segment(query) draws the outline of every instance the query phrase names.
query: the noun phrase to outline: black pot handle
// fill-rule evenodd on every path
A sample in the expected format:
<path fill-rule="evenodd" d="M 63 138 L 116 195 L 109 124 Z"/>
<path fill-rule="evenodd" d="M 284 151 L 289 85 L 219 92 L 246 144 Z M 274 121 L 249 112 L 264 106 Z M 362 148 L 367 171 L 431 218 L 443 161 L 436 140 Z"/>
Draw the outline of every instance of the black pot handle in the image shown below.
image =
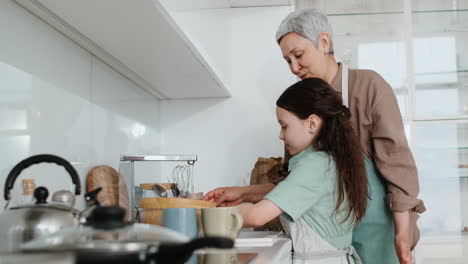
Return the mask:
<path fill-rule="evenodd" d="M 33 165 L 41 163 L 54 163 L 64 167 L 71 177 L 72 181 L 75 186 L 75 195 L 79 195 L 81 192 L 81 187 L 80 180 L 78 174 L 74 168 L 69 162 L 62 158 L 54 155 L 48 154 L 40 154 L 25 159 L 16 165 L 10 172 L 6 180 L 4 188 L 4 197 L 6 201 L 10 200 L 10 192 L 13 187 L 14 183 L 21 172 L 25 169 Z"/>
<path fill-rule="evenodd" d="M 112 264 L 121 263 L 144 264 L 163 264 L 167 263 L 174 264 L 185 264 L 192 255 L 194 250 L 201 248 L 232 248 L 234 244 L 234 241 L 230 239 L 221 237 L 207 237 L 195 239 L 187 243 L 177 244 L 169 244 L 151 245 L 146 250 L 126 252 L 121 250 L 121 252 L 105 250 L 99 250 L 96 252 L 77 251 L 75 254 L 75 264 Z"/>
<path fill-rule="evenodd" d="M 154 260 L 158 263 L 162 263 L 183 264 L 190 258 L 194 251 L 203 248 L 209 248 L 228 249 L 233 248 L 234 242 L 232 239 L 223 237 L 203 237 L 194 239 L 186 243 L 180 244 L 162 244 L 155 250 L 148 249 L 147 257 L 148 263 L 153 263 L 149 260 Z"/>

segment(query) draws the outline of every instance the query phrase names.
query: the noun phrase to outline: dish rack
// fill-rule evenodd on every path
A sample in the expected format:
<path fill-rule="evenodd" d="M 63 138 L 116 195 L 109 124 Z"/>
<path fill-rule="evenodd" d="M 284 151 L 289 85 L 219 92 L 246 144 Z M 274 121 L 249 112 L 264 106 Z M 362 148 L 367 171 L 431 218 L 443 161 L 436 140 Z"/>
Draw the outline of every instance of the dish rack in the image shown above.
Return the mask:
<path fill-rule="evenodd" d="M 197 160 L 197 155 L 138 155 L 129 154 L 125 155 L 121 155 L 120 160 L 119 169 L 119 173 L 122 175 L 126 182 L 129 190 L 129 201 L 130 207 L 132 211 L 138 210 L 138 202 L 135 198 L 135 162 L 187 162 L 190 169 L 190 183 L 188 188 L 190 193 L 192 194 L 194 193 L 193 180 L 193 173 L 194 165 Z M 134 220 L 134 214 L 132 213 L 130 217 Z"/>

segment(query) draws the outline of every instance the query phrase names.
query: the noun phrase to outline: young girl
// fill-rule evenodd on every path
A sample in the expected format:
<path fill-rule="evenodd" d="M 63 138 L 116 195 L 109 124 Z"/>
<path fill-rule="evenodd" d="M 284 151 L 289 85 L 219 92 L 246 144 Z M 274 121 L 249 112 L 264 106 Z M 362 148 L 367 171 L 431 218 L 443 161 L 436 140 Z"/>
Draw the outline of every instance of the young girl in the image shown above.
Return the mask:
<path fill-rule="evenodd" d="M 252 227 L 261 226 L 279 215 L 285 230 L 292 239 L 295 261 L 302 260 L 312 263 L 361 263 L 351 244 L 353 227 L 364 217 L 367 205 L 367 179 L 363 153 L 349 121 L 350 112 L 342 103 L 341 96 L 324 81 L 317 78 L 309 78 L 292 85 L 278 98 L 276 112 L 278 121 L 281 126 L 280 139 L 284 141 L 287 150 L 293 156 L 289 162 L 289 176 L 276 186 L 263 200 L 255 204 L 243 204 L 239 206 L 244 222 L 244 227 Z"/>

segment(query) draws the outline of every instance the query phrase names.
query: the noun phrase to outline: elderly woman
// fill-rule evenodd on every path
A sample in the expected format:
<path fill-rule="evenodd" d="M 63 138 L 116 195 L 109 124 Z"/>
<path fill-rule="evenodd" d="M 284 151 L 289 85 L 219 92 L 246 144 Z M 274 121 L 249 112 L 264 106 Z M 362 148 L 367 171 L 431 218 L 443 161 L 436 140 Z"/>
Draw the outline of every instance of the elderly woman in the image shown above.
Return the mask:
<path fill-rule="evenodd" d="M 351 121 L 356 133 L 359 137 L 361 147 L 366 157 L 375 164 L 375 169 L 367 170 L 370 194 L 366 215 L 353 231 L 353 244 L 364 263 L 412 263 L 411 250 L 419 240 L 419 231 L 416 225 L 417 214 L 426 211 L 423 202 L 417 198 L 419 191 L 418 175 L 414 160 L 406 140 L 402 119 L 393 90 L 387 82 L 376 72 L 369 70 L 348 69 L 346 65 L 336 62 L 333 49 L 332 29 L 325 15 L 315 9 L 294 11 L 284 19 L 277 30 L 276 38 L 281 49 L 283 57 L 288 64 L 292 73 L 302 79 L 314 77 L 321 78 L 330 84 L 333 89 L 342 94 L 343 103 L 348 106 L 352 116 Z M 206 194 L 205 199 L 217 202 L 218 206 L 231 206 L 246 202 L 258 202 L 276 186 L 272 184 L 265 184 L 242 187 L 232 187 L 218 188 Z"/>

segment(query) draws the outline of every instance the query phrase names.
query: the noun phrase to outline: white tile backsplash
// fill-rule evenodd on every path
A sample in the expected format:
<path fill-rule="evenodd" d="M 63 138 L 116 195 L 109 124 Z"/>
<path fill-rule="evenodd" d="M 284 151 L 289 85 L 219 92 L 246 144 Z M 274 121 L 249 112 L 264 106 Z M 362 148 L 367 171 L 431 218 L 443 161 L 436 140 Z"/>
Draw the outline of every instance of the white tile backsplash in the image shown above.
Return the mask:
<path fill-rule="evenodd" d="M 163 133 L 162 148 L 165 153 L 197 154 L 199 158 L 194 167 L 195 192 L 206 192 L 217 187 L 242 185 L 249 182 L 250 174 L 258 157 L 279 157 L 283 155 L 283 144 L 279 138 L 279 128 L 275 113 L 275 102 L 282 91 L 296 81 L 281 55 L 281 51 L 274 39 L 276 27 L 287 14 L 291 11 L 291 7 L 266 7 L 264 8 L 239 8 L 185 11 L 180 14 L 175 14 L 176 18 L 184 17 L 180 24 L 192 39 L 198 38 L 197 43 L 210 53 L 213 62 L 220 65 L 220 71 L 230 78 L 231 98 L 224 99 L 170 100 L 162 101 L 162 127 Z M 199 25 L 206 25 L 222 19 L 215 27 L 224 32 L 220 34 L 200 34 Z"/>
<path fill-rule="evenodd" d="M 14 165 L 28 156 L 41 153 L 56 154 L 70 161 L 77 170 L 80 176 L 83 190 L 85 190 L 85 177 L 91 167 L 102 164 L 106 164 L 118 169 L 120 155 L 127 153 L 160 153 L 159 101 L 151 95 L 127 79 L 33 15 L 26 11 L 11 0 L 0 1 L 0 71 L 0 151 L 0 180 L 1 192 L 0 207 L 4 206 L 3 191 L 4 183 L 9 172 Z M 72 184 L 67 174 L 62 168 L 49 164 L 35 165 L 23 172 L 20 178 L 33 177 L 38 185 L 44 185 L 50 188 L 50 192 L 65 188 L 71 190 Z M 20 179 L 15 184 L 13 200 L 17 197 L 20 189 Z M 83 207 L 83 200 L 78 198 L 78 207 Z"/>

